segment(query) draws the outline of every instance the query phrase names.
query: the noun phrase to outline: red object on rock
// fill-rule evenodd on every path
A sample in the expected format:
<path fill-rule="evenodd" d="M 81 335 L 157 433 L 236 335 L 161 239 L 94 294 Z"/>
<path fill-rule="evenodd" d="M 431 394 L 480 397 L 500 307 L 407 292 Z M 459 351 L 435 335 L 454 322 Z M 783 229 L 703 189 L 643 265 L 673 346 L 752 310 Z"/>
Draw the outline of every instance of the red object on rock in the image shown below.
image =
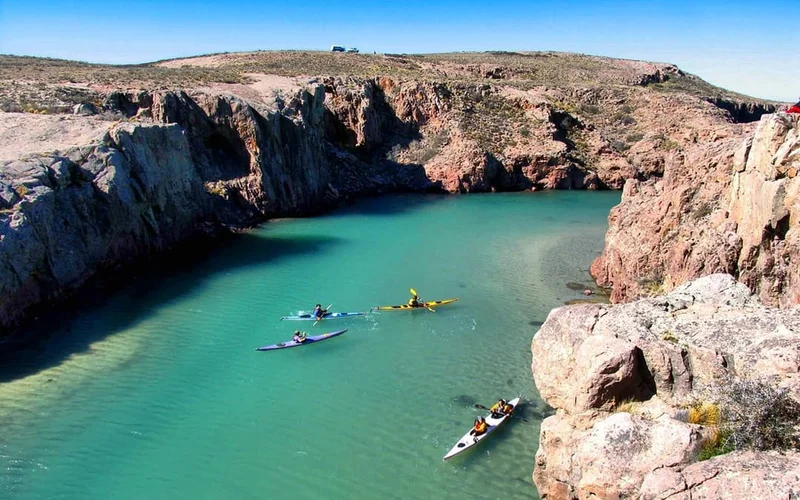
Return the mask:
<path fill-rule="evenodd" d="M 787 110 L 787 113 L 800 113 L 800 102 L 798 102 L 798 103 L 791 107 Z"/>

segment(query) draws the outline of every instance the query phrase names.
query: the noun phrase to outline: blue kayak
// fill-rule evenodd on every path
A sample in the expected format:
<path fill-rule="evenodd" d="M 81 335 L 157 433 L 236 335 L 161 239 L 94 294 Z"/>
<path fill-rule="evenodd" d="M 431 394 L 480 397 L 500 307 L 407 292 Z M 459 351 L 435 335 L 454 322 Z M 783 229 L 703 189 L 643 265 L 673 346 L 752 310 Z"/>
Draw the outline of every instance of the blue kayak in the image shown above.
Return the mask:
<path fill-rule="evenodd" d="M 340 335 L 346 332 L 348 330 L 346 329 L 338 331 L 312 336 L 308 336 L 304 342 L 289 341 L 281 343 L 256 348 L 257 351 L 267 351 L 288 348 L 306 345 L 329 339 Z"/>
<path fill-rule="evenodd" d="M 342 313 L 335 312 L 331 313 L 325 313 L 323 316 L 323 320 L 332 319 L 346 318 L 364 315 L 364 312 L 346 312 Z M 315 321 L 316 319 L 313 314 L 303 314 L 301 315 L 297 315 L 283 316 L 279 319 L 284 320 L 307 321 Z"/>

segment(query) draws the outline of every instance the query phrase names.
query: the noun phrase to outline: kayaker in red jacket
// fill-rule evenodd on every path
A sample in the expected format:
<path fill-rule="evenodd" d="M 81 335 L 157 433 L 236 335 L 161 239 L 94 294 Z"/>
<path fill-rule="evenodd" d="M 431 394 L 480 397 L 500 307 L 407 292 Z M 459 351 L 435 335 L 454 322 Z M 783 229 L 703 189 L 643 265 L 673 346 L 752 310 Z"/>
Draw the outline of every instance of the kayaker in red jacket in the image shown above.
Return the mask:
<path fill-rule="evenodd" d="M 477 417 L 475 420 L 473 429 L 470 431 L 470 435 L 474 436 L 478 436 L 486 432 L 488 425 L 483 417 Z"/>

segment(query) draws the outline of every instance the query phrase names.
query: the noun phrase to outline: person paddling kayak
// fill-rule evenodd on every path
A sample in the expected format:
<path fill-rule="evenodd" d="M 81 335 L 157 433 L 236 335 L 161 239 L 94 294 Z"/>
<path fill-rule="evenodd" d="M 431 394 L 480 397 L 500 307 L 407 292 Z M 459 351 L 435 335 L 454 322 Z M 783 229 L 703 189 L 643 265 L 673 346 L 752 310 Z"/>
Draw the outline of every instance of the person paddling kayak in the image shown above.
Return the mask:
<path fill-rule="evenodd" d="M 480 436 L 487 431 L 488 425 L 484 417 L 480 416 L 475 419 L 473 428 L 469 434 L 474 437 Z"/>
<path fill-rule="evenodd" d="M 321 304 L 316 304 L 316 305 L 313 311 L 313 315 L 317 321 L 318 321 L 322 320 L 327 310 L 321 308 Z"/>
<path fill-rule="evenodd" d="M 408 305 L 411 307 L 424 307 L 423 303 L 419 297 L 415 292 L 410 300 L 409 298 Z"/>
<path fill-rule="evenodd" d="M 305 342 L 307 338 L 307 334 L 304 332 L 300 332 L 299 330 L 294 332 L 293 339 L 292 339 L 294 342 L 301 343 Z"/>
<path fill-rule="evenodd" d="M 495 405 L 491 407 L 490 412 L 494 418 L 499 418 L 504 415 L 508 415 L 513 411 L 513 407 L 506 402 L 507 401 L 501 398 Z"/>

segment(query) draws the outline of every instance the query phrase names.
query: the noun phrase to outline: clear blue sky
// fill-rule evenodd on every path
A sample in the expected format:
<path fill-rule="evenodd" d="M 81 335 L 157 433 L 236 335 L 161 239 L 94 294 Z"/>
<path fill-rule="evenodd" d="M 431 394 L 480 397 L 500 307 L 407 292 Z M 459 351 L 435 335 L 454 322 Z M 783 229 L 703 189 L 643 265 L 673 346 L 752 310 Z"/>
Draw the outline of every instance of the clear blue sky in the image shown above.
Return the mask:
<path fill-rule="evenodd" d="M 134 63 L 213 52 L 264 49 L 327 49 L 334 43 L 370 52 L 410 53 L 497 50 L 555 50 L 675 63 L 680 67 L 722 87 L 758 97 L 795 101 L 800 95 L 800 0 L 735 0 L 611 1 L 571 0 L 522 1 L 488 0 L 367 2 L 363 0 L 231 1 L 210 0 L 206 2 L 139 0 L 74 1 L 52 0 L 0 0 L 0 53 L 43 56 L 109 63 Z"/>

